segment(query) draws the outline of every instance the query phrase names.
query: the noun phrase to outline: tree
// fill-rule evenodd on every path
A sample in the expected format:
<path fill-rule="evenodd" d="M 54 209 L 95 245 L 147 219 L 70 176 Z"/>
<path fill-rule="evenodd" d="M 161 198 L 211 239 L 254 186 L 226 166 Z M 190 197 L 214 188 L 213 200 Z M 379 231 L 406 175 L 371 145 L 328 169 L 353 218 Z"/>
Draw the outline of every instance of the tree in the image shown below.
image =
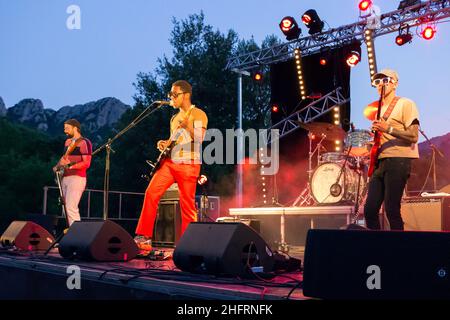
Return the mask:
<path fill-rule="evenodd" d="M 136 106 L 124 116 L 118 128 L 125 126 L 132 118 L 141 112 L 143 107 L 158 99 L 170 90 L 171 84 L 177 80 L 184 79 L 190 82 L 193 87 L 193 102 L 202 108 L 207 114 L 209 118 L 208 128 L 218 128 L 224 135 L 226 129 L 235 129 L 237 125 L 237 76 L 233 72 L 224 69 L 228 59 L 237 54 L 260 49 L 254 40 L 239 40 L 235 31 L 231 30 L 224 34 L 204 22 L 204 13 L 190 15 L 187 19 L 179 21 L 174 18 L 170 41 L 173 47 L 172 58 L 164 56 L 158 60 L 158 66 L 154 72 L 142 72 L 138 74 L 135 85 L 137 92 L 135 96 Z M 149 119 L 144 121 L 139 130 L 140 134 L 132 133 L 120 144 L 130 153 L 134 155 L 134 159 L 141 159 L 150 157 L 154 159 L 157 155 L 154 145 L 158 139 L 167 138 L 169 131 L 169 118 L 171 114 L 164 112 L 158 112 Z M 270 96 L 269 76 L 265 76 L 263 83 L 255 83 L 248 77 L 243 78 L 243 125 L 244 129 L 251 128 L 260 129 L 268 126 L 270 117 L 268 113 Z M 235 165 L 213 165 L 202 167 L 203 172 L 208 175 L 215 185 L 211 191 L 221 195 L 233 192 Z M 273 45 L 279 41 L 275 36 L 270 36 L 263 42 L 262 47 Z M 135 176 L 136 172 L 123 171 L 122 181 L 126 181 L 127 177 Z M 131 181 L 127 181 L 137 188 L 142 188 Z M 148 140 L 142 141 L 142 136 L 148 136 Z M 138 165 L 141 171 L 143 166 Z"/>

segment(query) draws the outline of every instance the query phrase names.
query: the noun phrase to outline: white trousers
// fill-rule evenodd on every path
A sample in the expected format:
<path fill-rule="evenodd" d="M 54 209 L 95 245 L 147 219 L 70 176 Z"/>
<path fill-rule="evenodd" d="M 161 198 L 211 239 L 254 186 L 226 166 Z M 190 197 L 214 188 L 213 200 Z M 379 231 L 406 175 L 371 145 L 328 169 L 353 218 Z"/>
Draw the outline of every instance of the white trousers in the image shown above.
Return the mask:
<path fill-rule="evenodd" d="M 62 189 L 65 201 L 67 211 L 67 215 L 69 223 L 69 227 L 74 221 L 80 221 L 80 215 L 78 206 L 81 198 L 86 186 L 86 177 L 75 176 L 71 176 L 63 177 L 62 182 Z"/>

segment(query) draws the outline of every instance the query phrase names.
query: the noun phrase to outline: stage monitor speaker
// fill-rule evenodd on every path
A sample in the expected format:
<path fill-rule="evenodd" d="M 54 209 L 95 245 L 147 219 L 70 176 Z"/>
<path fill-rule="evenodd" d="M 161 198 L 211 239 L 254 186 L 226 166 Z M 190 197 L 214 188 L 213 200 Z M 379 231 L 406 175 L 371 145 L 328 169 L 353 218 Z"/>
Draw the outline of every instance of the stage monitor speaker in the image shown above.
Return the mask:
<path fill-rule="evenodd" d="M 183 271 L 195 273 L 202 273 L 219 275 L 246 276 L 252 274 L 248 267 L 263 267 L 263 272 L 269 272 L 273 271 L 274 262 L 274 257 L 273 253 L 264 240 L 250 227 L 242 223 L 218 223 L 199 222 L 195 223 L 190 223 L 180 240 L 174 251 L 173 258 L 175 265 Z"/>
<path fill-rule="evenodd" d="M 389 231 L 349 230 L 325 230 L 313 229 L 308 232 L 304 259 L 303 290 L 304 296 L 326 299 L 435 299 L 450 298 L 450 233 L 440 232 L 411 232 Z"/>
<path fill-rule="evenodd" d="M 2 235 L 0 240 L 3 246 L 7 247 L 10 246 L 14 246 L 19 249 L 22 250 L 34 251 L 39 250 L 46 250 L 52 245 L 55 240 L 53 236 L 43 227 L 33 222 L 29 221 L 13 221 Z"/>
<path fill-rule="evenodd" d="M 127 261 L 135 258 L 139 251 L 137 246 L 130 234 L 117 224 L 109 220 L 103 221 L 76 221 L 70 227 L 67 233 L 62 239 L 59 244 L 59 252 L 62 257 L 67 258 L 77 258 L 81 260 L 96 261 Z"/>

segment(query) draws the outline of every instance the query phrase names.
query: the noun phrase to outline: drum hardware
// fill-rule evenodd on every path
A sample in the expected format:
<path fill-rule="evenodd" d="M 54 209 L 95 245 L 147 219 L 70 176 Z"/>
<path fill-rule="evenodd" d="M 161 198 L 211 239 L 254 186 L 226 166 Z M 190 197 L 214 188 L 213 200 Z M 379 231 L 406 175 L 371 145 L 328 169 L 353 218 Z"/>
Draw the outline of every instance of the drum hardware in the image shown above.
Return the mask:
<path fill-rule="evenodd" d="M 350 154 L 352 147 L 351 145 L 349 149 L 350 150 L 348 150 L 343 162 L 341 168 L 340 172 L 337 178 L 335 183 L 331 185 L 330 190 L 330 196 L 331 194 L 334 198 L 335 197 L 339 196 L 342 192 L 342 188 L 340 184 L 339 183 L 341 177 L 344 169 L 347 163 L 347 160 Z"/>
<path fill-rule="evenodd" d="M 319 165 L 321 148 L 323 148 L 322 143 L 325 138 L 326 140 L 326 135 L 321 133 L 321 139 L 317 144 L 314 150 L 312 150 L 312 143 L 315 135 L 310 131 L 308 134 L 309 145 L 308 164 L 308 180 L 306 186 L 301 193 L 296 199 L 292 205 L 292 207 L 298 206 L 311 205 L 315 202 L 311 194 L 311 189 L 310 184 L 312 173 L 312 160 L 315 153 L 317 152 L 317 164 Z"/>

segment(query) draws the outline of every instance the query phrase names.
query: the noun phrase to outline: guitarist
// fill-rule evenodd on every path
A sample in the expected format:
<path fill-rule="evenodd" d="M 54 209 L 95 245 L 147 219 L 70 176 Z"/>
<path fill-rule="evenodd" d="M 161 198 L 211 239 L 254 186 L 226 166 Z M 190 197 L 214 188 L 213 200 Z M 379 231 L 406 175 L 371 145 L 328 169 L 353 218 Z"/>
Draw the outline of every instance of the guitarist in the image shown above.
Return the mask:
<path fill-rule="evenodd" d="M 380 148 L 375 153 L 374 169 L 368 187 L 368 194 L 364 210 L 366 225 L 369 229 L 380 230 L 379 212 L 383 202 L 391 230 L 404 230 L 401 214 L 401 200 L 405 186 L 410 174 L 412 159 L 419 158 L 417 142 L 418 140 L 419 116 L 416 104 L 410 99 L 397 97 L 396 93 L 399 77 L 395 70 L 385 69 L 373 76 L 372 84 L 378 91 L 381 103 L 380 118 L 373 121 L 372 130 L 379 135 Z"/>
<path fill-rule="evenodd" d="M 195 204 L 195 197 L 196 187 L 201 165 L 200 148 L 207 127 L 208 119 L 204 111 L 191 104 L 192 88 L 187 81 L 179 80 L 174 82 L 168 95 L 172 107 L 179 110 L 177 114 L 172 117 L 170 124 L 171 139 L 157 141 L 157 149 L 162 152 L 169 146 L 173 146 L 169 155 L 161 161 L 146 190 L 140 217 L 136 230 L 135 242 L 143 250 L 152 250 L 151 242 L 159 200 L 168 188 L 176 181 L 180 195 L 181 219 L 181 234 L 183 234 L 190 222 L 197 222 L 197 212 Z"/>
<path fill-rule="evenodd" d="M 81 124 L 75 119 L 70 119 L 64 122 L 64 133 L 69 137 L 65 142 L 64 154 L 53 168 L 54 172 L 58 171 L 63 171 L 63 176 L 61 184 L 65 202 L 66 212 L 67 218 L 70 226 L 74 221 L 80 221 L 80 215 L 78 205 L 86 186 L 86 170 L 90 167 L 92 151 L 92 143 L 81 135 Z"/>

